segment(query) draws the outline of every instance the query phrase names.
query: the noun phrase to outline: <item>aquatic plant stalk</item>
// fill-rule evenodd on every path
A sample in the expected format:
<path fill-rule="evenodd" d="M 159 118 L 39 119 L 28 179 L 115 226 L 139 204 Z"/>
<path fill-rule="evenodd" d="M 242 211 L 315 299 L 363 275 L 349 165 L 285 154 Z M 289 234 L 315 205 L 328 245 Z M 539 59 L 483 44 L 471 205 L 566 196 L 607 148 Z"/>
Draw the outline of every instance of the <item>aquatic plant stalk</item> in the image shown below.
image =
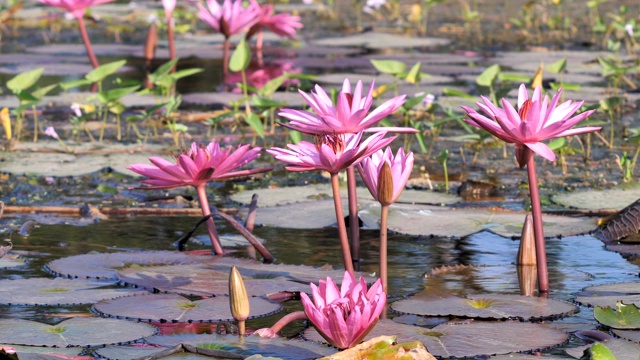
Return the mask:
<path fill-rule="evenodd" d="M 389 205 L 381 205 L 380 232 L 380 243 L 379 258 L 380 278 L 382 282 L 383 290 L 386 294 L 388 287 L 388 277 L 387 254 L 388 232 L 388 221 Z M 385 314 L 384 312 L 382 317 L 386 317 Z"/>
<path fill-rule="evenodd" d="M 81 37 L 82 37 L 87 54 L 92 64 L 93 68 L 99 67 L 98 61 L 93 51 L 88 35 L 83 17 L 76 17 L 80 29 Z"/>
<path fill-rule="evenodd" d="M 209 236 L 216 255 L 223 255 L 224 253 L 218 236 L 213 218 L 210 216 L 206 223 Z M 203 216 L 207 216 L 211 214 L 211 213 L 205 189 L 206 184 L 201 184 L 196 187 Z"/>
<path fill-rule="evenodd" d="M 346 226 L 344 219 L 344 214 L 341 201 L 339 182 L 338 173 L 331 173 L 331 179 L 335 210 L 340 242 L 342 250 L 343 260 L 345 268 L 349 273 L 354 274 L 354 271 L 349 243 L 347 235 Z"/>
<path fill-rule="evenodd" d="M 258 335 L 265 338 L 274 338 L 278 337 L 277 333 L 282 330 L 285 326 L 294 321 L 299 320 L 308 320 L 307 316 L 304 311 L 296 311 L 286 315 L 276 322 L 272 327 L 268 328 L 264 328 L 256 330 L 253 334 Z"/>
<path fill-rule="evenodd" d="M 548 294 L 549 290 L 548 270 L 546 256 L 546 251 L 544 233 L 542 219 L 542 215 L 536 170 L 535 161 L 532 151 L 528 150 L 527 169 L 532 210 L 534 232 L 537 264 L 538 280 L 538 287 L 540 295 Z"/>
<path fill-rule="evenodd" d="M 350 242 L 350 246 L 352 262 L 355 270 L 359 270 L 360 258 L 360 238 L 357 195 L 356 188 L 356 179 L 355 168 L 352 166 L 346 169 L 347 177 L 348 202 L 349 210 L 349 228 L 351 237 Z"/>
<path fill-rule="evenodd" d="M 223 48 L 223 74 L 225 75 L 229 73 L 229 69 L 230 49 L 230 38 L 226 36 L 224 41 Z"/>

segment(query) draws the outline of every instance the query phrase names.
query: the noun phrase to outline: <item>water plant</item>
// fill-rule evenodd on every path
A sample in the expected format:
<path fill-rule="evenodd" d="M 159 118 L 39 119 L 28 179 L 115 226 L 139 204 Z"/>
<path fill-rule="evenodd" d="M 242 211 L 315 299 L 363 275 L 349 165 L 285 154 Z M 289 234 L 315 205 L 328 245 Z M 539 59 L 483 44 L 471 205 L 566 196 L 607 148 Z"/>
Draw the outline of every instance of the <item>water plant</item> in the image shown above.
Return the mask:
<path fill-rule="evenodd" d="M 585 101 L 574 102 L 570 100 L 558 105 L 562 92 L 562 88 L 554 95 L 550 103 L 548 96 L 543 97 L 541 87 L 536 87 L 530 100 L 525 85 L 521 84 L 518 94 L 517 111 L 505 98 L 501 99 L 502 108 L 496 107 L 487 97 L 482 97 L 483 103 L 477 103 L 485 116 L 466 106 L 462 107 L 469 117 L 466 121 L 471 125 L 484 129 L 507 143 L 515 143 L 515 154 L 518 164 L 522 169 L 526 164 L 529 182 L 529 186 L 533 217 L 537 260 L 539 292 L 543 294 L 548 293 L 549 289 L 545 244 L 542 220 L 542 214 L 533 152 L 550 161 L 555 161 L 555 155 L 551 149 L 541 141 L 548 139 L 599 131 L 602 127 L 586 127 L 571 129 L 577 124 L 593 113 L 593 110 L 586 111 L 572 117 Z"/>
<path fill-rule="evenodd" d="M 176 164 L 159 157 L 148 158 L 153 165 L 143 164 L 130 165 L 127 169 L 147 177 L 142 183 L 148 185 L 139 189 L 168 189 L 183 186 L 190 185 L 196 188 L 202 212 L 205 217 L 212 214 L 206 194 L 206 183 L 215 180 L 219 181 L 241 176 L 245 176 L 270 171 L 270 168 L 262 168 L 233 171 L 257 158 L 262 148 L 252 148 L 248 145 L 240 145 L 234 152 L 231 148 L 223 150 L 217 142 L 211 142 L 205 147 L 200 147 L 194 141 L 188 151 L 184 151 L 176 157 Z M 206 224 L 215 254 L 220 255 L 224 254 L 212 217 L 208 217 Z"/>

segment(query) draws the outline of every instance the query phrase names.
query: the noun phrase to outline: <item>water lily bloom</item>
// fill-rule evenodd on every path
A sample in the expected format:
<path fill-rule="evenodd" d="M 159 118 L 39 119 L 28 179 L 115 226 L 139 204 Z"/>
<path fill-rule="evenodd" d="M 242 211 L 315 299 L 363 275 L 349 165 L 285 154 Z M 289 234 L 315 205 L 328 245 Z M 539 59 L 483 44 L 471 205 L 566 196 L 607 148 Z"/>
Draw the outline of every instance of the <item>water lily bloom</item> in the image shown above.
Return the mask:
<path fill-rule="evenodd" d="M 549 139 L 598 131 L 602 127 L 586 127 L 571 129 L 577 124 L 592 114 L 596 110 L 589 110 L 572 117 L 577 110 L 581 107 L 584 101 L 574 102 L 570 100 L 558 105 L 562 92 L 562 88 L 554 95 L 550 102 L 548 96 L 542 97 L 542 90 L 539 86 L 534 90 L 532 98 L 528 99 L 527 87 L 523 83 L 519 89 L 517 111 L 505 98 L 501 99 L 502 108 L 497 107 L 487 98 L 482 96 L 483 103 L 478 102 L 477 104 L 485 115 L 465 106 L 461 106 L 470 118 L 464 120 L 472 125 L 483 129 L 504 141 L 516 144 L 516 156 L 521 167 L 526 164 L 525 147 L 551 161 L 555 161 L 555 154 L 543 141 Z"/>
<path fill-rule="evenodd" d="M 153 157 L 149 158 L 153 165 L 143 164 L 130 165 L 127 169 L 149 178 L 141 181 L 148 186 L 142 189 L 167 189 L 187 185 L 193 185 L 197 191 L 203 216 L 209 216 L 211 212 L 206 194 L 205 187 L 208 182 L 214 180 L 224 180 L 240 176 L 244 176 L 269 171 L 269 168 L 262 168 L 247 170 L 235 170 L 257 158 L 261 149 L 257 147 L 252 149 L 247 145 L 241 145 L 234 151 L 230 148 L 226 150 L 222 150 L 217 142 L 212 142 L 205 147 L 199 147 L 194 141 L 188 151 L 177 156 L 175 164 L 159 157 Z M 219 255 L 223 254 L 213 219 L 209 218 L 206 223 L 215 253 Z"/>
<path fill-rule="evenodd" d="M 222 180 L 269 171 L 269 168 L 232 171 L 256 159 L 262 149 L 258 147 L 250 149 L 250 145 L 241 145 L 234 151 L 230 148 L 223 150 L 218 143 L 212 142 L 205 147 L 199 147 L 194 141 L 188 151 L 177 156 L 175 164 L 160 157 L 150 157 L 149 159 L 153 165 L 143 164 L 134 164 L 127 168 L 132 171 L 149 178 L 141 181 L 149 186 L 144 189 L 168 189 L 188 185 L 197 187 L 213 180 Z"/>
<path fill-rule="evenodd" d="M 225 0 L 221 6 L 217 0 L 206 0 L 207 7 L 201 4 L 198 4 L 199 11 L 197 15 L 202 20 L 211 26 L 212 28 L 221 33 L 227 38 L 232 35 L 240 33 L 246 30 L 258 22 L 261 17 L 261 10 L 257 3 L 251 3 L 246 9 L 242 4 L 242 0 Z"/>
<path fill-rule="evenodd" d="M 99 4 L 115 1 L 116 0 L 38 0 L 40 3 L 51 6 L 63 8 L 70 13 L 76 18 L 80 18 L 84 16 L 85 9 Z"/>
<path fill-rule="evenodd" d="M 370 128 L 375 124 L 391 114 L 404 104 L 406 95 L 397 96 L 385 102 L 369 113 L 373 100 L 374 80 L 370 86 L 367 93 L 364 97 L 362 81 L 358 81 L 352 94 L 350 80 L 344 79 L 342 90 L 338 94 L 335 107 L 329 95 L 318 85 L 315 86 L 316 93 L 308 94 L 299 89 L 299 92 L 315 113 L 292 109 L 284 109 L 277 114 L 287 119 L 288 123 L 282 125 L 301 132 L 309 134 L 336 133 L 355 133 L 363 131 L 373 132 L 383 130 L 397 132 L 401 132 L 407 128 Z"/>
<path fill-rule="evenodd" d="M 361 276 L 357 283 L 354 276 L 346 270 L 340 289 L 331 278 L 327 277 L 326 281 L 320 280 L 319 285 L 311 284 L 313 302 L 306 293 L 301 293 L 301 299 L 305 313 L 316 329 L 330 344 L 340 349 L 350 348 L 356 345 L 373 329 L 386 305 L 386 296 L 379 279 L 367 290 L 366 282 Z"/>
<path fill-rule="evenodd" d="M 259 7 L 261 10 L 259 21 L 250 28 L 247 34 L 247 38 L 249 38 L 256 33 L 264 29 L 267 29 L 280 36 L 292 38 L 296 35 L 297 30 L 304 27 L 300 20 L 300 16 L 294 16 L 288 13 L 274 14 L 274 6 L 269 4 L 261 6 L 255 0 L 251 0 L 252 5 Z"/>
<path fill-rule="evenodd" d="M 176 0 L 162 0 L 163 7 L 164 7 L 167 18 L 170 18 L 173 11 L 174 11 L 176 4 Z"/>
<path fill-rule="evenodd" d="M 350 166 L 355 165 L 371 154 L 388 145 L 395 137 L 384 138 L 387 132 L 379 132 L 374 134 L 365 140 L 361 142 L 363 132 L 359 132 L 355 134 L 327 134 L 316 136 L 316 143 L 312 143 L 305 141 L 301 141 L 298 145 L 288 144 L 288 149 L 278 148 L 272 147 L 266 151 L 277 159 L 290 164 L 286 169 L 292 171 L 324 170 L 332 174 L 336 174 Z"/>
<path fill-rule="evenodd" d="M 365 184 L 375 200 L 387 205 L 396 201 L 404 189 L 405 185 L 409 178 L 413 167 L 414 159 L 412 151 L 406 154 L 402 148 L 399 149 L 395 157 L 390 147 L 388 147 L 384 150 L 378 150 L 369 157 L 362 160 L 358 167 L 359 172 Z M 388 199 L 383 199 L 380 193 L 381 187 L 379 183 L 380 174 L 385 163 L 389 165 L 392 181 L 392 192 L 391 196 L 384 196 Z"/>

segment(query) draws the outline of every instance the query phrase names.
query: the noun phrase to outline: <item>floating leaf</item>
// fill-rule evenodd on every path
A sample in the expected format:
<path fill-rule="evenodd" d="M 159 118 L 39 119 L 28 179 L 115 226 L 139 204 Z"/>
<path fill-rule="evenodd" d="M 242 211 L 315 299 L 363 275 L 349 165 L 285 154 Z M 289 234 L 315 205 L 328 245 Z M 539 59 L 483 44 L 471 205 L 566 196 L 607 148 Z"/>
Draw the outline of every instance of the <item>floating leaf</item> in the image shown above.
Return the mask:
<path fill-rule="evenodd" d="M 640 345 L 627 340 L 613 338 L 601 343 L 604 345 L 610 350 L 614 357 L 613 359 L 624 360 L 628 359 L 631 360 L 637 360 L 640 353 Z M 595 345 L 589 345 L 578 347 L 565 349 L 565 352 L 572 357 L 579 359 L 583 358 L 584 351 L 590 348 Z M 589 359 L 608 359 L 606 358 L 601 358 L 589 357 Z M 595 349 L 599 353 L 604 349 Z"/>
<path fill-rule="evenodd" d="M 96 346 L 134 341 L 141 338 L 152 335 L 156 332 L 156 328 L 147 324 L 130 322 L 121 320 L 100 318 L 74 318 L 64 321 L 54 326 L 32 321 L 17 319 L 0 319 L 0 343 L 36 346 L 54 346 L 58 347 L 77 346 Z"/>
<path fill-rule="evenodd" d="M 106 284 L 83 280 L 72 280 L 60 278 L 51 279 L 47 278 L 28 278 L 30 279 L 0 280 L 0 303 L 4 304 L 21 305 L 56 305 L 89 304 L 100 300 L 144 293 L 141 291 L 137 291 L 133 289 L 123 288 L 101 288 Z"/>
<path fill-rule="evenodd" d="M 632 282 L 630 283 L 622 283 L 610 284 L 591 286 L 584 289 L 576 295 L 575 301 L 583 305 L 606 307 L 615 305 L 619 301 L 620 301 L 626 304 L 640 304 L 640 283 Z"/>
<path fill-rule="evenodd" d="M 635 304 L 626 305 L 619 301 L 614 308 L 609 306 L 605 307 L 596 306 L 594 309 L 594 318 L 600 323 L 606 326 L 618 329 L 640 329 L 640 312 L 638 308 Z"/>
<path fill-rule="evenodd" d="M 489 319 L 508 319 L 537 320 L 562 316 L 577 312 L 579 308 L 566 302 L 549 299 L 516 295 L 484 294 L 470 295 L 464 298 L 443 294 L 434 295 L 428 287 L 423 292 L 406 299 L 391 304 L 391 308 L 397 312 L 427 316 L 450 316 Z"/>
<path fill-rule="evenodd" d="M 102 315 L 133 320 L 164 322 L 203 322 L 234 321 L 229 306 L 229 298 L 225 296 L 214 297 L 201 300 L 191 301 L 179 295 L 171 294 L 145 294 L 102 301 L 94 305 L 95 310 Z M 273 314 L 281 310 L 281 306 L 261 298 L 251 297 L 250 302 L 251 313 L 249 319 Z"/>
<path fill-rule="evenodd" d="M 640 200 L 637 200 L 614 215 L 609 217 L 609 221 L 600 226 L 594 235 L 603 241 L 610 242 L 616 241 L 631 235 L 637 235 L 640 230 Z"/>
<path fill-rule="evenodd" d="M 517 321 L 502 321 L 498 322 L 478 321 L 472 321 L 458 325 L 450 323 L 439 325 L 431 329 L 397 323 L 391 320 L 381 319 L 371 332 L 365 337 L 364 341 L 387 334 L 395 334 L 399 343 L 414 341 L 421 341 L 433 356 L 446 358 L 455 357 L 472 357 L 480 355 L 506 354 L 512 352 L 536 350 L 552 347 L 565 342 L 569 336 L 563 331 L 555 329 L 546 324 L 532 323 L 524 323 Z M 325 341 L 314 328 L 309 328 L 302 333 L 306 339 L 321 342 Z"/>

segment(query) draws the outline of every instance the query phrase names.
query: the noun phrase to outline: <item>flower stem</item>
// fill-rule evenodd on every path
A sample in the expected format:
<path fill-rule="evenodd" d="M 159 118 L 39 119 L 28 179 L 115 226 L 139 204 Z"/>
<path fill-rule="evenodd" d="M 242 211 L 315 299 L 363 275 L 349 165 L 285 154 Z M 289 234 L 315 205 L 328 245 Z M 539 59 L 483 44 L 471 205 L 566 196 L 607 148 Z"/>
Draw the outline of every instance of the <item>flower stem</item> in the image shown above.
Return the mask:
<path fill-rule="evenodd" d="M 260 30 L 257 35 L 256 42 L 256 55 L 258 60 L 258 64 L 261 68 L 262 67 L 264 66 L 263 55 L 263 42 L 264 34 L 263 30 Z"/>
<path fill-rule="evenodd" d="M 174 22 L 170 12 L 167 16 L 168 36 L 169 48 L 170 60 L 172 60 L 176 58 L 176 54 L 174 38 Z M 176 69 L 177 68 L 173 67 L 171 72 L 175 72 Z"/>
<path fill-rule="evenodd" d="M 98 61 L 93 51 L 86 29 L 85 23 L 83 17 L 77 17 L 77 20 L 80 30 L 87 54 L 92 64 L 93 68 L 99 67 Z"/>
<path fill-rule="evenodd" d="M 286 315 L 279 320 L 269 329 L 274 335 L 281 331 L 285 326 L 294 321 L 299 320 L 306 320 L 308 319 L 304 311 L 296 311 Z"/>
<path fill-rule="evenodd" d="M 212 216 L 206 222 L 208 232 L 216 255 L 222 255 L 224 254 L 215 226 Z M 211 213 L 205 189 L 205 183 L 196 187 L 203 216 L 207 216 L 211 214 Z"/>
<path fill-rule="evenodd" d="M 352 263 L 352 258 L 349 245 L 344 217 L 341 200 L 339 185 L 338 173 L 331 173 L 331 179 L 336 217 L 339 235 L 343 256 L 344 268 L 352 274 L 354 274 L 353 264 Z"/>
<path fill-rule="evenodd" d="M 356 176 L 354 166 L 347 167 L 347 183 L 348 195 L 349 217 L 349 227 L 351 238 L 350 246 L 352 261 L 355 270 L 359 270 L 360 253 L 359 225 L 357 195 L 356 190 Z"/>
<path fill-rule="evenodd" d="M 380 261 L 379 259 L 380 276 L 384 292 L 387 293 L 388 283 L 387 255 L 388 226 L 388 219 L 389 205 L 382 205 L 381 208 L 380 231 Z"/>
<path fill-rule="evenodd" d="M 229 37 L 225 37 L 223 49 L 223 74 L 225 75 L 229 73 L 229 68 L 230 48 L 230 41 Z"/>
<path fill-rule="evenodd" d="M 542 213 L 537 178 L 535 162 L 534 156 L 531 154 L 527 161 L 527 170 L 528 176 L 532 210 L 534 230 L 538 277 L 538 288 L 541 296 L 547 294 L 549 291 L 549 285 L 547 264 L 544 233 L 542 219 Z"/>

